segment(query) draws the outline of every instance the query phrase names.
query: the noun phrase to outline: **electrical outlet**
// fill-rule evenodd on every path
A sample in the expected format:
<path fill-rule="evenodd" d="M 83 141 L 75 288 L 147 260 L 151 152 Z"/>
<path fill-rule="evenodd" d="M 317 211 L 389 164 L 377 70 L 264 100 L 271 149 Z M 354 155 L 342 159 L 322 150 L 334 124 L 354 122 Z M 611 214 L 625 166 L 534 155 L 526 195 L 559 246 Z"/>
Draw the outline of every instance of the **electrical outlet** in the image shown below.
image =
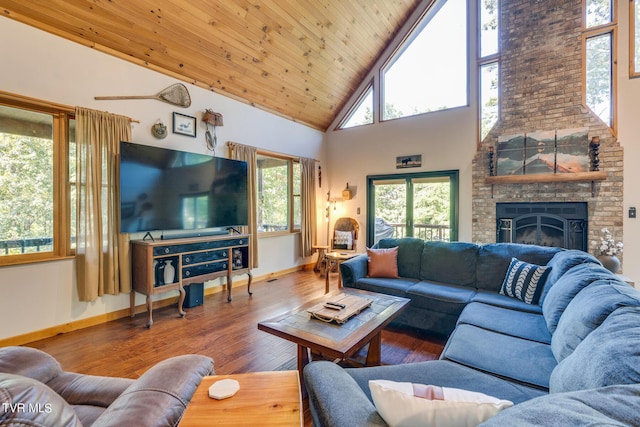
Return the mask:
<path fill-rule="evenodd" d="M 629 218 L 636 218 L 636 208 L 634 207 L 630 207 L 628 213 Z"/>

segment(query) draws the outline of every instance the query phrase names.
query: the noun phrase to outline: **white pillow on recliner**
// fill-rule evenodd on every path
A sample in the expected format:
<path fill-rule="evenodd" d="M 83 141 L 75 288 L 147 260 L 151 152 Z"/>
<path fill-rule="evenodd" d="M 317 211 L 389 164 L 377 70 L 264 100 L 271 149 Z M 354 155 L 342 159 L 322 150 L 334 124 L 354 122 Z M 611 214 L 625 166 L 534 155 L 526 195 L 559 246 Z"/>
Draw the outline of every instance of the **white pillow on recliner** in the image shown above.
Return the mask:
<path fill-rule="evenodd" d="M 353 235 L 351 231 L 345 231 L 335 230 L 334 241 L 334 247 L 349 250 L 353 250 Z"/>
<path fill-rule="evenodd" d="M 390 427 L 426 426 L 449 427 L 469 427 L 476 426 L 487 420 L 502 410 L 514 405 L 511 401 L 503 400 L 481 393 L 452 388 L 383 380 L 369 380 L 369 386 L 375 407 L 379 414 Z"/>

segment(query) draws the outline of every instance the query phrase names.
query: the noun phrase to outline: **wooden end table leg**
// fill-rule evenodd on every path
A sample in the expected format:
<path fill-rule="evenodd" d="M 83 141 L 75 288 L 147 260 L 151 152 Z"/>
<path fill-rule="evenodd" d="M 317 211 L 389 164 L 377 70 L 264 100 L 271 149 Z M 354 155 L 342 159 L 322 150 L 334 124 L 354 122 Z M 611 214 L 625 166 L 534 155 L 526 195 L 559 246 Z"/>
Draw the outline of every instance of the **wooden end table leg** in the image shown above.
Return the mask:
<path fill-rule="evenodd" d="M 232 287 L 232 276 L 229 274 L 227 277 L 227 301 L 230 302 L 232 301 L 231 291 Z"/>
<path fill-rule="evenodd" d="M 380 332 L 374 336 L 370 342 L 366 359 L 366 366 L 379 366 L 381 362 L 381 332 Z"/>
<path fill-rule="evenodd" d="M 130 296 L 130 317 L 133 318 L 135 317 L 135 293 L 134 289 L 131 289 Z"/>
<path fill-rule="evenodd" d="M 297 348 L 298 357 L 297 358 L 297 367 L 299 375 L 302 396 L 304 399 L 307 395 L 306 387 L 304 383 L 303 372 L 304 367 L 310 362 L 310 357 L 309 355 L 310 349 L 302 345 L 298 345 Z"/>
<path fill-rule="evenodd" d="M 247 286 L 248 290 L 248 294 L 251 295 L 252 295 L 252 293 L 250 289 L 251 288 L 252 278 L 252 274 L 249 270 L 247 273 L 248 277 L 248 284 Z"/>

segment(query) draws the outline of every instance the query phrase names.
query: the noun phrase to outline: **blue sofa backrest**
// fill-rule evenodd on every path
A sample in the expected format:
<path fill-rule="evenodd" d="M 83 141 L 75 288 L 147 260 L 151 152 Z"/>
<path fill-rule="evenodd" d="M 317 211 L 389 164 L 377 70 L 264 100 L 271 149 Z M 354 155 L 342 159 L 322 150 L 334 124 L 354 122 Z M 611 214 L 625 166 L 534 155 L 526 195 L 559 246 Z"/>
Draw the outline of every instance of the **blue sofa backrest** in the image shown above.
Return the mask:
<path fill-rule="evenodd" d="M 475 287 L 478 252 L 479 246 L 473 243 L 459 242 L 449 242 L 425 241 L 421 260 L 420 279 L 462 286 Z"/>
<path fill-rule="evenodd" d="M 398 273 L 400 277 L 420 278 L 421 258 L 424 245 L 424 241 L 417 238 L 406 237 L 398 239 L 394 238 L 381 239 L 374 247 L 383 249 L 387 248 L 398 247 Z"/>
<path fill-rule="evenodd" d="M 479 249 L 478 256 L 476 286 L 478 289 L 487 290 L 498 292 L 501 286 L 512 259 L 516 258 L 522 261 L 539 265 L 546 265 L 553 257 L 557 253 L 564 250 L 560 248 L 521 244 L 509 243 L 483 244 Z"/>

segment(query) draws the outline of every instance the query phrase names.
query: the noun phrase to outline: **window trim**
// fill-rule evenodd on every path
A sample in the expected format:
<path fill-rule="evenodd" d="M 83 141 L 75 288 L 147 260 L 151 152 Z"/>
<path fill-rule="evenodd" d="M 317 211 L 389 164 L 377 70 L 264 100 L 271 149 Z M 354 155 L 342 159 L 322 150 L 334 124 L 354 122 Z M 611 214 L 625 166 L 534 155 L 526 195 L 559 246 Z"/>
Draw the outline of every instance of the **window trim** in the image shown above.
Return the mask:
<path fill-rule="evenodd" d="M 617 0 L 611 0 L 612 12 L 611 21 L 605 24 L 587 28 L 586 25 L 586 14 L 587 0 L 582 0 L 582 66 L 582 105 L 590 111 L 593 115 L 596 118 L 609 128 L 612 134 L 616 136 L 618 114 L 617 113 L 617 96 L 618 90 L 617 79 L 617 65 L 618 61 L 617 48 Z M 587 90 L 586 83 L 587 79 L 586 70 L 587 65 L 586 56 L 586 47 L 588 39 L 603 35 L 607 33 L 611 33 L 611 89 L 610 112 L 611 118 L 609 123 L 604 122 L 587 104 Z"/>
<path fill-rule="evenodd" d="M 288 219 L 287 230 L 277 231 L 257 231 L 258 238 L 265 237 L 283 236 L 298 233 L 300 233 L 300 228 L 295 228 L 293 195 L 293 167 L 294 163 L 299 163 L 299 158 L 297 157 L 259 149 L 255 152 L 257 156 L 262 156 L 275 158 L 284 160 L 288 162 Z M 258 174 L 256 172 L 256 179 L 258 178 Z M 259 209 L 257 205 L 255 209 Z"/>
<path fill-rule="evenodd" d="M 53 246 L 52 251 L 47 252 L 20 254 L 0 256 L 0 266 L 26 264 L 51 261 L 72 258 L 75 252 L 71 249 L 70 194 L 68 189 L 69 145 L 69 121 L 74 118 L 75 111 L 73 107 L 66 106 L 6 92 L 0 91 L 0 104 L 8 107 L 28 110 L 41 113 L 50 114 L 53 118 L 53 207 Z"/>
<path fill-rule="evenodd" d="M 640 64 L 636 64 L 635 57 L 636 50 L 640 50 L 640 46 L 636 46 L 635 39 L 636 35 L 635 30 L 635 26 L 636 22 L 635 17 L 636 7 L 640 7 L 640 2 L 636 6 L 636 0 L 630 0 L 629 3 L 629 69 L 629 78 L 636 78 L 640 77 Z"/>
<path fill-rule="evenodd" d="M 498 36 L 496 52 L 485 56 L 480 56 L 482 44 L 482 12 L 483 2 L 477 2 L 476 17 L 476 36 L 477 41 L 476 45 L 477 59 L 476 63 L 477 83 L 477 115 L 477 149 L 480 149 L 483 140 L 482 133 L 482 82 L 481 78 L 482 74 L 482 68 L 487 65 L 494 63 L 498 66 L 498 116 L 495 125 L 500 121 L 501 113 L 502 88 L 500 79 L 501 67 L 502 44 L 500 37 L 501 24 L 500 19 L 500 3 L 498 0 L 497 19 L 497 28 Z"/>
<path fill-rule="evenodd" d="M 459 216 L 460 202 L 459 198 L 460 190 L 460 174 L 459 170 L 442 170 L 440 171 L 429 171 L 410 173 L 372 175 L 366 176 L 367 182 L 367 220 L 366 239 L 368 248 L 373 245 L 375 230 L 375 199 L 375 182 L 387 180 L 392 181 L 396 180 L 400 182 L 414 179 L 447 177 L 450 182 L 450 242 L 458 241 L 459 235 Z"/>

